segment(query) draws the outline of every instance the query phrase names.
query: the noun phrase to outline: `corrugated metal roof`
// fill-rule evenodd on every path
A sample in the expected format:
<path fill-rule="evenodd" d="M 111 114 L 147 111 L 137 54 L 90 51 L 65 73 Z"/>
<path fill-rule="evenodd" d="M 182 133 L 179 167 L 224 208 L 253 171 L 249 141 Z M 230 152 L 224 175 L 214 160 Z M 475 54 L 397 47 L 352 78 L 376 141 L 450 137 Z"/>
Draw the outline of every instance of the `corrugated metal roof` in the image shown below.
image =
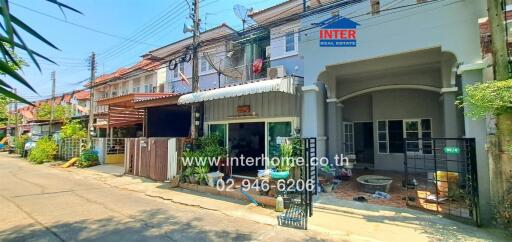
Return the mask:
<path fill-rule="evenodd" d="M 293 77 L 284 77 L 275 79 L 267 80 L 235 86 L 226 87 L 222 88 L 199 92 L 195 93 L 191 93 L 181 96 L 178 101 L 178 104 L 185 104 L 194 103 L 219 99 L 233 97 L 235 97 L 253 94 L 269 92 L 280 92 L 294 94 L 295 92 L 295 83 Z"/>

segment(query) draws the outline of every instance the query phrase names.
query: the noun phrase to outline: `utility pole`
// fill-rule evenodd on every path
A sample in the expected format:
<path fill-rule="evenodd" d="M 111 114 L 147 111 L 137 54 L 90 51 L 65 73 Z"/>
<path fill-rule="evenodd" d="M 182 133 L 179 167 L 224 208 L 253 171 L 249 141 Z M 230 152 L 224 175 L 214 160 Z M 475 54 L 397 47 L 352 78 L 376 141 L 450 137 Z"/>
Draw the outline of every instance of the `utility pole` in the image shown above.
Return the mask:
<path fill-rule="evenodd" d="M 91 132 L 95 131 L 94 130 L 93 121 L 94 123 L 94 91 L 93 87 L 95 78 L 96 66 L 96 57 L 95 52 L 92 52 L 90 60 L 90 89 L 89 87 L 90 95 L 90 100 L 88 128 L 88 135 L 90 143 L 91 145 L 92 143 L 92 137 Z"/>
<path fill-rule="evenodd" d="M 192 49 L 192 92 L 199 92 L 199 58 L 198 53 L 200 28 L 199 11 L 199 0 L 194 0 L 193 7 L 193 20 L 194 24 L 193 28 Z M 200 109 L 196 104 L 192 104 L 191 109 L 191 117 L 192 115 L 191 123 L 192 121 L 191 128 L 191 138 L 195 139 L 198 135 L 198 131 L 200 114 Z"/>
<path fill-rule="evenodd" d="M 511 174 L 512 166 L 512 159 L 506 152 L 507 147 L 512 144 L 507 138 L 512 132 L 511 123 L 512 115 L 505 113 L 496 115 L 496 134 L 488 136 L 488 153 L 490 169 L 490 177 L 491 199 L 494 203 L 499 204 L 503 202 L 512 187 L 508 180 Z M 505 25 L 504 9 L 501 1 L 495 0 L 487 0 L 489 24 L 491 32 L 492 51 L 495 81 L 502 81 L 507 80 L 510 76 L 508 51 L 507 48 L 507 37 L 505 33 Z"/>
<path fill-rule="evenodd" d="M 55 108 L 55 95 L 56 77 L 56 72 L 54 71 L 52 71 L 51 75 L 52 85 L 51 104 L 51 109 L 49 125 L 49 136 L 52 137 L 53 129 L 53 124 Z"/>
<path fill-rule="evenodd" d="M 503 11 L 501 1 L 493 0 L 487 0 L 488 9 L 489 25 L 491 30 L 492 52 L 494 62 L 495 72 L 495 80 L 500 81 L 509 79 L 509 62 L 507 50 L 505 31 L 505 20 Z"/>
<path fill-rule="evenodd" d="M 19 101 L 15 100 L 14 105 L 15 122 L 15 137 L 17 141 L 19 137 L 18 120 L 18 102 Z M 18 89 L 14 88 L 14 94 L 17 95 L 17 90 Z"/>

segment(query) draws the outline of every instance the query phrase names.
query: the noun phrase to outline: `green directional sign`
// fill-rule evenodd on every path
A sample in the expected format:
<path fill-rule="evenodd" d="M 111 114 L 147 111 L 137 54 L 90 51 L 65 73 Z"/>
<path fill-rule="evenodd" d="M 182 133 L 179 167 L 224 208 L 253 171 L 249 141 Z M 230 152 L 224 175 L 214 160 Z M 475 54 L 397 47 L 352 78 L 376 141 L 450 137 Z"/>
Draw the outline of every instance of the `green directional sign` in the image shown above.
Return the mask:
<path fill-rule="evenodd" d="M 460 154 L 460 148 L 458 147 L 452 147 L 446 146 L 448 147 L 444 147 L 444 153 L 449 154 Z"/>

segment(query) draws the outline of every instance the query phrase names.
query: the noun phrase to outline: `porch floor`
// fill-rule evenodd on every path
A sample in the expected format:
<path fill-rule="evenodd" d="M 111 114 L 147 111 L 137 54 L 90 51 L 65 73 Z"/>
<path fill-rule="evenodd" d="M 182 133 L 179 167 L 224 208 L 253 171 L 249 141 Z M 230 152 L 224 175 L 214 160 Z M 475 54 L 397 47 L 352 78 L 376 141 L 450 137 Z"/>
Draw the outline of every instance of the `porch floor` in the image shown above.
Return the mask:
<path fill-rule="evenodd" d="M 411 189 L 407 190 L 402 184 L 404 177 L 403 172 L 375 170 L 353 169 L 352 171 L 353 177 L 348 181 L 342 181 L 333 192 L 335 197 L 345 200 L 353 200 L 354 197 L 363 196 L 367 199 L 369 204 L 381 205 L 399 208 L 415 207 L 419 209 L 428 210 L 444 214 L 452 215 L 464 218 L 470 218 L 470 211 L 465 199 L 460 197 L 451 197 L 447 194 L 436 190 L 435 183 L 427 179 L 427 173 L 417 174 L 411 174 L 410 177 L 415 177 L 418 184 L 415 189 Z M 390 177 L 393 181 L 389 191 L 390 199 L 385 199 L 373 198 L 371 194 L 363 192 L 356 178 L 363 175 L 377 175 Z M 436 192 L 439 194 L 439 202 L 437 203 L 433 200 L 427 198 L 427 196 L 436 194 Z M 408 207 L 404 198 L 409 197 L 409 205 Z M 462 194 L 462 189 L 459 189 L 458 194 Z M 442 181 L 437 182 L 442 184 Z M 440 200 L 444 197 L 443 201 Z"/>

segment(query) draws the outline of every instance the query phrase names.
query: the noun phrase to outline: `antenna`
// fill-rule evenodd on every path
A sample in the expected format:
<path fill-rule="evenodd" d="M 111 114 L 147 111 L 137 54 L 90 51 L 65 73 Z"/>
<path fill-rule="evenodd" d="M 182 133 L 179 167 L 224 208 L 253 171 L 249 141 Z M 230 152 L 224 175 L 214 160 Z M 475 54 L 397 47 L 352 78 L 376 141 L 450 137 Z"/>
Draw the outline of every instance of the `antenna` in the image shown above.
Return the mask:
<path fill-rule="evenodd" d="M 253 12 L 253 10 L 254 9 L 250 8 L 249 9 L 239 4 L 235 4 L 233 8 L 233 10 L 236 16 L 242 21 L 243 31 L 245 30 L 245 26 L 248 21 L 251 24 L 255 22 L 249 17 L 249 14 Z"/>

